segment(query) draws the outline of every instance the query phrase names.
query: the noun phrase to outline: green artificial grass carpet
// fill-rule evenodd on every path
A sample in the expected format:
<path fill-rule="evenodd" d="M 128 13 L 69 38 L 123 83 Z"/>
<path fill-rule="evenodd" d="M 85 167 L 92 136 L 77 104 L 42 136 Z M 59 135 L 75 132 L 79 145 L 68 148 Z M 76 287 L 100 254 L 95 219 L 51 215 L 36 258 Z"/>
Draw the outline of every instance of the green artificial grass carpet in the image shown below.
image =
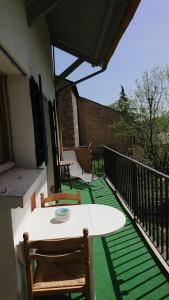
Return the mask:
<path fill-rule="evenodd" d="M 135 226 L 133 221 L 125 212 L 120 203 L 119 203 L 111 190 L 103 179 L 93 182 L 90 190 L 86 184 L 77 181 L 73 181 L 73 187 L 72 191 L 66 182 L 62 187 L 62 191 L 66 191 L 74 194 L 76 189 L 80 189 L 82 204 L 90 203 L 110 205 L 123 211 L 126 216 L 126 223 L 125 227 L 116 233 L 106 237 L 94 239 L 94 257 L 96 294 L 97 300 L 169 300 L 169 282 L 167 276 L 163 271 L 158 264 L 158 260 L 155 259 L 149 248 Z M 81 300 L 85 299 L 83 295 L 71 294 L 71 296 L 61 296 L 43 297 L 44 300 L 52 299 L 67 300 L 72 299 Z"/>

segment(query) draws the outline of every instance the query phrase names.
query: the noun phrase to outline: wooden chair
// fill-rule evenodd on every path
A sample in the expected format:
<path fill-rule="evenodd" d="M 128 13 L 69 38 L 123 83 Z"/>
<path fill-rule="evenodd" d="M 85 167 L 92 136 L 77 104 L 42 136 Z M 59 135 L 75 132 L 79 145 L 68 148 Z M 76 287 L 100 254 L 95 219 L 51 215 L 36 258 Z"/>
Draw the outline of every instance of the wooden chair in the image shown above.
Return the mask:
<path fill-rule="evenodd" d="M 45 198 L 43 193 L 40 194 L 41 200 L 41 207 L 45 207 L 45 205 L 46 203 L 55 202 L 55 204 L 46 206 L 46 207 L 59 206 L 79 204 L 81 204 L 80 191 L 79 192 L 78 190 L 76 195 L 74 195 L 67 193 L 59 193 L 47 195 L 49 196 Z M 65 201 L 62 203 L 60 203 L 60 201 Z M 66 204 L 65 202 L 66 199 Z"/>
<path fill-rule="evenodd" d="M 31 213 L 36 207 L 36 197 L 35 192 L 33 192 L 30 198 L 31 204 Z"/>
<path fill-rule="evenodd" d="M 87 300 L 91 300 L 91 295 L 90 264 L 88 229 L 83 229 L 83 237 L 71 238 L 65 239 L 51 240 L 29 241 L 29 237 L 28 233 L 23 233 L 23 251 L 26 270 L 27 288 L 28 300 L 33 300 L 33 296 L 49 295 L 58 293 L 81 292 L 85 293 Z M 33 265 L 36 266 L 33 275 Z"/>

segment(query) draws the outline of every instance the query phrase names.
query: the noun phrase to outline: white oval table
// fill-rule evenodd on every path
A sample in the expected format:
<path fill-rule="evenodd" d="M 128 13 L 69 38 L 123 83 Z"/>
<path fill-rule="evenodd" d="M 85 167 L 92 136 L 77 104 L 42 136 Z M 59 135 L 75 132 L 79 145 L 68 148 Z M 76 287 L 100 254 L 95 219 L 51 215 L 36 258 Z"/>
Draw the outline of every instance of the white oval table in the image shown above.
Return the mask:
<path fill-rule="evenodd" d="M 58 238 L 78 237 L 83 235 L 83 228 L 88 228 L 90 240 L 91 248 L 92 252 L 92 238 L 97 237 L 105 236 L 114 233 L 120 229 L 125 225 L 126 220 L 125 216 L 122 212 L 115 208 L 106 205 L 88 204 L 83 204 L 81 205 L 75 205 L 69 206 L 71 212 L 71 216 L 70 220 L 64 223 L 57 223 L 55 220 L 55 211 L 56 207 L 44 208 L 36 208 L 25 222 L 22 228 L 22 232 L 27 231 L 31 240 L 51 239 Z M 92 286 L 92 299 L 96 299 L 94 285 L 93 264 L 91 270 Z"/>

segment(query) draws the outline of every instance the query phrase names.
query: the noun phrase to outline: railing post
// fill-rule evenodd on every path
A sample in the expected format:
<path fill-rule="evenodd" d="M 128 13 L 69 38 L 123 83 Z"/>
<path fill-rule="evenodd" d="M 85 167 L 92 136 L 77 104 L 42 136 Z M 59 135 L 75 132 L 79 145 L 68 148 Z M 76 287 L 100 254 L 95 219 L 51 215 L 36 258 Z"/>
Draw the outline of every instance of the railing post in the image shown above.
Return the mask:
<path fill-rule="evenodd" d="M 132 208 L 134 216 L 134 219 L 137 219 L 138 217 L 138 197 L 137 182 L 137 165 L 135 164 L 133 164 L 133 168 L 132 181 Z"/>

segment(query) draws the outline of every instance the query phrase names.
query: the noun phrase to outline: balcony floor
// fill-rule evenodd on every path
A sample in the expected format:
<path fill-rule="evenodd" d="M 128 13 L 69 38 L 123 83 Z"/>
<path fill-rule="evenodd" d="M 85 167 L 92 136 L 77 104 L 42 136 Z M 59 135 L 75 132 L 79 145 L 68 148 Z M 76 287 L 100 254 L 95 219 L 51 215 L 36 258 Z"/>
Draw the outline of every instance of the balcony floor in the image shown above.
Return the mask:
<path fill-rule="evenodd" d="M 72 191 L 66 183 L 61 187 L 63 191 L 74 193 L 74 189 L 79 189 L 81 193 L 82 203 L 92 203 L 109 205 L 119 209 L 125 213 L 127 221 L 125 227 L 118 232 L 107 237 L 94 239 L 94 254 L 95 274 L 96 290 L 97 300 L 169 300 L 169 281 L 165 273 L 158 263 L 158 261 L 154 256 L 147 245 L 130 217 L 126 213 L 121 205 L 117 200 L 111 190 L 103 179 L 95 181 L 92 185 L 92 190 L 89 190 L 86 185 L 77 181 L 73 181 L 73 187 Z M 65 299 L 86 299 L 82 296 L 72 294 L 70 298 L 69 296 L 49 297 L 49 299 Z"/>

